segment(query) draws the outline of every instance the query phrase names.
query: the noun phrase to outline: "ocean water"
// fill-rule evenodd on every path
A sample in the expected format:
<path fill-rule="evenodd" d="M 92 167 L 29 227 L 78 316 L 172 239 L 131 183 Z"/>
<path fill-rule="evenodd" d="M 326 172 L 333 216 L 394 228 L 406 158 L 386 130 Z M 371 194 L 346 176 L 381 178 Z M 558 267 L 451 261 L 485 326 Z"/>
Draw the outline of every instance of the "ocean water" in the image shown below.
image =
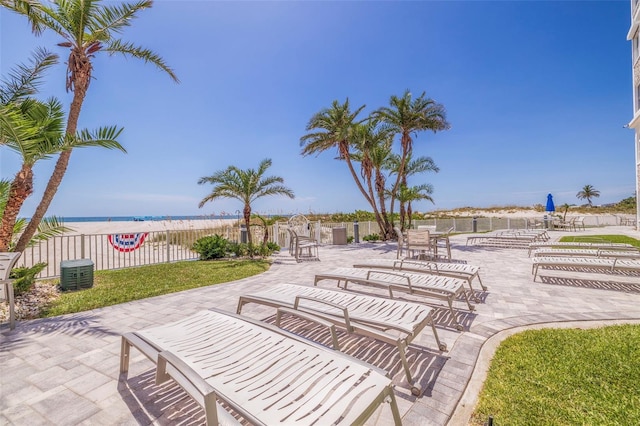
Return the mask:
<path fill-rule="evenodd" d="M 64 217 L 60 218 L 66 223 L 77 222 L 105 222 L 109 221 L 116 222 L 145 221 L 179 220 L 201 220 L 224 219 L 235 219 L 236 216 L 203 215 L 202 215 L 196 216 L 116 216 L 106 217 L 108 216 L 100 217 Z"/>

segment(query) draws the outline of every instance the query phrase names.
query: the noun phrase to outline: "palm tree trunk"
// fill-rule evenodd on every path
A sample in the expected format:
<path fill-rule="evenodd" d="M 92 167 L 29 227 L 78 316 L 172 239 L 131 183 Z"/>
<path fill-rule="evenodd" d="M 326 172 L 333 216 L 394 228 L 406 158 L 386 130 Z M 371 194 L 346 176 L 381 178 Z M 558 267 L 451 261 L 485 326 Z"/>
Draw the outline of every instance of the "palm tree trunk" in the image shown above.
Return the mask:
<path fill-rule="evenodd" d="M 59 187 L 66 172 L 71 154 L 72 148 L 61 153 L 57 161 L 53 172 L 48 182 L 41 200 L 25 229 L 16 246 L 15 251 L 23 251 L 27 246 L 32 237 L 34 236 L 40 223 L 44 217 Z M 73 135 L 77 132 L 77 126 L 83 102 L 89 85 L 91 72 L 91 66 L 89 62 L 89 68 L 83 72 L 76 73 L 76 78 L 74 82 L 74 94 L 69 113 L 66 130 L 66 134 Z"/>
<path fill-rule="evenodd" d="M 406 161 L 410 150 L 411 144 L 411 140 L 410 136 L 407 132 L 403 132 L 401 139 L 402 153 L 401 161 L 400 166 L 398 171 L 398 175 L 391 194 L 390 211 L 390 215 L 393 215 L 394 210 L 395 196 L 400 184 L 405 177 L 405 173 Z"/>
<path fill-rule="evenodd" d="M 33 171 L 30 165 L 23 164 L 20 170 L 14 178 L 9 190 L 9 196 L 2 217 L 2 221 L 0 227 L 0 252 L 5 252 L 9 249 L 13 235 L 13 229 L 21 208 L 25 200 L 30 196 L 33 191 Z"/>
<path fill-rule="evenodd" d="M 252 246 L 252 238 L 250 228 L 250 224 L 251 208 L 249 204 L 245 204 L 243 211 L 243 216 L 245 221 L 247 240 L 248 245 L 249 249 L 249 254 L 252 259 L 253 255 L 251 248 Z"/>
<path fill-rule="evenodd" d="M 340 154 L 346 161 L 351 174 L 359 189 L 369 204 L 372 205 L 373 203 L 362 184 L 352 164 L 347 144 L 340 141 L 339 148 Z"/>

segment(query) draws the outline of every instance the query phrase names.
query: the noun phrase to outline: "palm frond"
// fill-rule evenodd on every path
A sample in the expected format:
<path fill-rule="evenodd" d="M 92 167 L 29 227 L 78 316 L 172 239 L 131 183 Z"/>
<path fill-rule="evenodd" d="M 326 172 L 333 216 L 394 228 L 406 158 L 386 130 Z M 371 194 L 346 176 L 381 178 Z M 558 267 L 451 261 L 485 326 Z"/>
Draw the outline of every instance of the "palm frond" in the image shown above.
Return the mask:
<path fill-rule="evenodd" d="M 7 79 L 3 79 L 0 88 L 0 104 L 6 104 L 19 101 L 28 96 L 36 94 L 41 83 L 44 72 L 58 61 L 58 55 L 50 52 L 43 48 L 37 48 L 33 53 L 29 63 L 27 64 L 20 64 L 11 69 Z"/>
<path fill-rule="evenodd" d="M 133 45 L 132 43 L 124 42 L 118 39 L 114 40 L 111 40 L 104 50 L 108 52 L 112 55 L 117 53 L 126 56 L 131 56 L 143 60 L 148 63 L 152 63 L 162 70 L 166 72 L 175 82 L 179 82 L 179 80 L 174 72 L 159 55 L 148 49 Z"/>
<path fill-rule="evenodd" d="M 55 236 L 61 235 L 67 232 L 72 232 L 73 229 L 66 227 L 61 220 L 54 216 L 51 216 L 42 220 L 38 227 L 38 230 L 29 243 L 29 247 L 34 245 L 41 241 L 45 241 Z"/>

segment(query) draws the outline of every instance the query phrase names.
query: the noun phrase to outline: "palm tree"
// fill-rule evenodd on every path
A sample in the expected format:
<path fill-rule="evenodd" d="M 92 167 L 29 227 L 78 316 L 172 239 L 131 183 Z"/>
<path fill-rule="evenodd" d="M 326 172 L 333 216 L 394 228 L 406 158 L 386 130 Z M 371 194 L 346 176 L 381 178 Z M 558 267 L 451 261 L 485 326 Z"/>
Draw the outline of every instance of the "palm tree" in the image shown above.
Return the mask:
<path fill-rule="evenodd" d="M 419 157 L 414 160 L 410 152 L 406 159 L 405 170 L 400 183 L 400 189 L 396 194 L 390 193 L 394 197 L 400 202 L 400 212 L 401 228 L 404 232 L 404 224 L 406 220 L 406 214 L 411 215 L 411 205 L 407 206 L 406 203 L 411 201 L 404 201 L 404 197 L 401 196 L 403 186 L 407 192 L 408 184 L 408 177 L 428 172 L 433 172 L 438 173 L 439 169 L 432 158 L 423 156 Z M 402 160 L 400 156 L 394 154 L 389 157 L 388 164 L 392 174 L 399 174 Z M 433 194 L 433 186 L 427 185 L 430 189 L 429 194 Z M 409 226 L 412 223 L 409 217 Z M 434 202 L 430 196 L 429 201 Z"/>
<path fill-rule="evenodd" d="M 350 111 L 349 98 L 342 104 L 336 100 L 333 101 L 331 108 L 326 108 L 313 115 L 306 126 L 306 130 L 312 132 L 305 135 L 300 138 L 300 144 L 303 148 L 302 155 L 305 156 L 312 154 L 317 154 L 335 147 L 338 151 L 338 155 L 337 159 L 345 161 L 354 180 L 358 188 L 369 203 L 372 204 L 372 200 L 359 179 L 352 162 L 350 148 L 353 143 L 354 131 L 354 125 L 361 123 L 356 121 L 357 115 L 364 109 L 365 105 L 361 106 L 354 111 Z"/>
<path fill-rule="evenodd" d="M 202 177 L 198 180 L 198 184 L 204 184 L 209 183 L 214 185 L 212 192 L 200 201 L 199 206 L 201 208 L 208 202 L 221 198 L 230 198 L 240 200 L 243 204 L 243 216 L 247 232 L 247 237 L 250 245 L 252 241 L 250 229 L 251 211 L 251 204 L 256 200 L 264 196 L 279 195 L 284 195 L 290 198 L 295 198 L 292 190 L 283 185 L 284 181 L 283 177 L 273 176 L 265 177 L 264 175 L 267 170 L 272 164 L 271 159 L 265 159 L 261 161 L 257 170 L 252 169 L 242 170 L 234 166 L 230 166 L 224 170 L 216 172 L 210 176 Z"/>
<path fill-rule="evenodd" d="M 6 251 L 12 240 L 14 226 L 20 210 L 25 201 L 33 192 L 33 167 L 37 161 L 49 158 L 54 154 L 75 148 L 82 147 L 98 146 L 111 149 L 117 149 L 126 152 L 116 139 L 123 130 L 115 127 L 102 128 L 92 133 L 84 130 L 75 135 L 65 134 L 63 130 L 64 122 L 64 115 L 62 104 L 54 97 L 45 102 L 41 102 L 33 99 L 24 100 L 21 104 L 0 105 L 0 113 L 4 118 L 0 123 L 1 132 L 5 141 L 5 146 L 19 154 L 22 160 L 22 167 L 16 174 L 11 184 L 0 227 L 0 251 Z M 25 247 L 15 247 L 19 251 L 23 251 L 30 239 L 26 241 Z"/>
<path fill-rule="evenodd" d="M 361 174 L 368 191 L 370 203 L 384 240 L 388 239 L 387 230 L 389 229 L 388 220 L 386 216 L 385 189 L 386 178 L 382 171 L 391 155 L 391 148 L 393 140 L 393 135 L 374 120 L 370 120 L 366 123 L 354 125 L 353 146 L 355 150 L 351 155 L 354 161 L 360 162 Z"/>
<path fill-rule="evenodd" d="M 401 151 L 401 159 L 397 177 L 391 192 L 392 196 L 390 208 L 391 215 L 393 214 L 394 204 L 394 197 L 403 181 L 408 157 L 412 153 L 413 135 L 420 131 L 430 130 L 434 132 L 450 129 L 450 125 L 446 119 L 446 114 L 444 106 L 425 96 L 424 92 L 414 100 L 410 91 L 406 90 L 402 97 L 391 96 L 388 107 L 382 107 L 373 113 L 372 117 L 382 122 L 392 130 L 394 134 L 400 135 Z"/>
<path fill-rule="evenodd" d="M 54 216 L 51 217 L 43 218 L 37 229 L 37 231 L 27 245 L 31 246 L 41 241 L 45 241 L 57 235 L 61 235 L 66 232 L 71 232 L 73 230 L 64 226 L 63 223 Z M 4 180 L 0 180 L 0 216 L 4 215 L 5 208 L 8 201 L 11 184 L 11 181 L 2 179 Z M 13 238 L 8 247 L 8 251 L 14 251 L 15 249 L 16 242 L 15 236 L 20 235 L 23 231 L 28 223 L 25 218 L 18 218 L 15 222 L 13 229 Z"/>
<path fill-rule="evenodd" d="M 27 97 L 37 92 L 37 87 L 43 71 L 55 62 L 56 57 L 43 50 L 35 52 L 31 66 L 21 65 L 14 69 L 0 87 L 0 139 L 5 146 L 19 154 L 22 160 L 22 166 L 11 183 L 2 210 L 0 230 L 0 251 L 6 251 L 12 241 L 14 226 L 21 208 L 25 201 L 33 193 L 33 167 L 37 161 L 47 158 L 71 147 L 100 146 L 125 150 L 114 140 L 121 131 L 114 128 L 100 130 L 97 137 L 86 132 L 73 137 L 66 137 L 63 131 L 64 123 L 64 115 L 61 104 L 55 97 L 43 102 Z"/>
<path fill-rule="evenodd" d="M 591 198 L 596 198 L 600 196 L 600 192 L 597 190 L 591 185 L 585 185 L 582 189 L 582 190 L 577 193 L 576 196 L 579 199 L 586 199 L 590 207 L 592 207 L 592 203 Z"/>
<path fill-rule="evenodd" d="M 139 12 L 152 6 L 152 0 L 143 0 L 136 3 L 102 4 L 101 0 L 54 0 L 50 2 L 41 2 L 33 0 L 0 0 L 0 5 L 14 12 L 26 16 L 35 34 L 40 35 L 47 29 L 53 31 L 64 40 L 57 45 L 69 49 L 67 67 L 66 88 L 74 93 L 67 119 L 66 131 L 67 135 L 75 135 L 81 110 L 91 79 L 93 68 L 93 59 L 97 53 L 104 52 L 137 58 L 153 64 L 166 73 L 175 81 L 179 81 L 172 69 L 167 66 L 162 58 L 152 51 L 115 37 L 129 25 Z M 41 200 L 17 245 L 17 250 L 22 250 L 34 234 L 55 195 L 67 169 L 72 150 L 71 148 L 61 152 Z"/>
<path fill-rule="evenodd" d="M 429 184 L 420 185 L 409 187 L 401 184 L 397 197 L 398 201 L 400 201 L 400 221 L 401 229 L 404 229 L 405 221 L 407 222 L 407 226 L 411 228 L 413 210 L 412 209 L 412 202 L 420 200 L 434 201 L 431 195 L 433 194 L 433 186 Z"/>

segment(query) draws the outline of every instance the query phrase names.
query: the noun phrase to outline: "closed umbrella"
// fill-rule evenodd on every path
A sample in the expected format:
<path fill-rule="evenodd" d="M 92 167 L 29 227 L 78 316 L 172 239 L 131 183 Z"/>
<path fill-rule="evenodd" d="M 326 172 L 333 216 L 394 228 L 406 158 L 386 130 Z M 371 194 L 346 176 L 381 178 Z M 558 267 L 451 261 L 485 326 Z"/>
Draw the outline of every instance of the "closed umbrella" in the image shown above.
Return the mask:
<path fill-rule="evenodd" d="M 547 212 L 555 212 L 555 208 L 553 200 L 552 194 L 548 194 L 547 198 L 546 209 Z"/>

